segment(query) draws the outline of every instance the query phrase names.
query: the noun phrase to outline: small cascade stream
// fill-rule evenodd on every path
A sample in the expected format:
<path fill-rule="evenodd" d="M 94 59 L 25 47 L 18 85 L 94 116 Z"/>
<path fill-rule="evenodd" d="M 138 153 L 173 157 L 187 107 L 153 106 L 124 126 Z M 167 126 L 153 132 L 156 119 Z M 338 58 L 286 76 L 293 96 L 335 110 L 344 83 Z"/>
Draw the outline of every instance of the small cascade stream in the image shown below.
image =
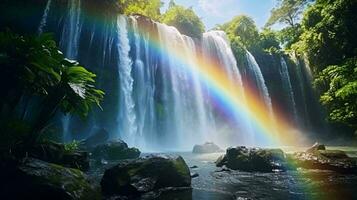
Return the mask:
<path fill-rule="evenodd" d="M 254 77 L 253 77 L 257 84 L 257 86 L 261 96 L 265 103 L 268 109 L 271 119 L 274 119 L 274 115 L 273 110 L 271 98 L 264 78 L 260 68 L 257 62 L 252 54 L 251 54 L 248 50 L 246 54 L 248 65 L 248 70 L 249 70 L 254 73 Z"/>
<path fill-rule="evenodd" d="M 298 119 L 296 105 L 294 93 L 292 86 L 288 69 L 285 59 L 282 56 L 281 59 L 281 68 L 280 72 L 282 79 L 283 83 L 283 87 L 288 95 L 291 108 L 295 122 L 298 122 Z"/>

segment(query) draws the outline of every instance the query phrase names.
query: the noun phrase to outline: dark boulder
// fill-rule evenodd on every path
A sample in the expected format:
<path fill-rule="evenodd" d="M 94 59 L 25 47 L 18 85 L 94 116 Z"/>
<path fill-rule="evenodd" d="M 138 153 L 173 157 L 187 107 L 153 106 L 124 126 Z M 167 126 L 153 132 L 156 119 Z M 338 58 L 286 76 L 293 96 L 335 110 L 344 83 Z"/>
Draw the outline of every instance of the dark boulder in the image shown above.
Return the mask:
<path fill-rule="evenodd" d="M 2 162 L 0 174 L 2 178 L 0 188 L 0 192 L 2 199 L 52 199 L 56 200 L 93 199 L 101 199 L 100 192 L 91 187 L 91 185 L 84 174 L 79 170 L 70 168 L 66 168 L 56 164 L 49 163 L 33 158 L 27 158 L 20 160 L 7 160 Z"/>
<path fill-rule="evenodd" d="M 29 156 L 32 157 L 48 162 L 61 165 L 72 168 L 74 168 L 82 170 L 88 170 L 89 168 L 89 156 L 88 152 L 76 150 L 74 151 L 66 151 L 65 147 L 63 144 L 57 143 L 50 141 L 48 141 L 43 143 L 37 144 L 36 145 L 32 147 L 27 151 Z"/>
<path fill-rule="evenodd" d="M 212 153 L 223 152 L 223 150 L 215 144 L 210 142 L 206 142 L 205 144 L 201 145 L 195 145 L 193 148 L 192 152 L 195 153 L 201 154 L 204 153 Z"/>
<path fill-rule="evenodd" d="M 316 145 L 315 145 L 304 152 L 297 152 L 289 156 L 289 163 L 293 163 L 293 165 L 301 168 L 310 169 L 314 169 L 329 170 L 338 172 L 343 173 L 357 173 L 357 164 L 355 159 L 349 157 L 344 151 L 338 150 L 326 150 L 325 145 Z"/>
<path fill-rule="evenodd" d="M 230 169 L 237 170 L 248 171 L 271 172 L 275 170 L 279 170 L 283 171 L 288 168 L 286 161 L 284 152 L 280 149 L 267 149 L 251 148 L 247 148 L 243 146 L 238 147 L 234 147 L 228 148 L 225 155 L 223 155 L 217 159 L 216 164 L 217 167 L 221 167 L 225 166 Z"/>
<path fill-rule="evenodd" d="M 132 159 L 137 158 L 139 157 L 141 152 L 136 148 L 129 148 L 127 144 L 124 141 L 120 140 L 114 140 L 116 141 L 111 141 L 107 143 L 100 145 L 98 145 L 91 150 L 92 157 L 95 159 L 100 160 L 104 159 L 105 160 L 113 160 Z"/>
<path fill-rule="evenodd" d="M 131 197 L 137 197 L 146 193 L 160 190 L 166 188 L 172 188 L 191 187 L 191 178 L 189 168 L 181 156 L 172 156 L 162 155 L 160 156 L 152 156 L 130 160 L 123 160 L 118 165 L 106 170 L 101 182 L 102 190 L 103 194 L 107 196 L 120 195 Z"/>

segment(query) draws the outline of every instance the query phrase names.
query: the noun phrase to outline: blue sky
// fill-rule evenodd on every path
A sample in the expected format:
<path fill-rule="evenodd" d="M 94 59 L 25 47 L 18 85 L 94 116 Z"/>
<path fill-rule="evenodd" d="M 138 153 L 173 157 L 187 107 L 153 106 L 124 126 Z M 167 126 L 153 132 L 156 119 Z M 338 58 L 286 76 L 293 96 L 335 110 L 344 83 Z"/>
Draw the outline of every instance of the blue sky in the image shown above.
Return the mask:
<path fill-rule="evenodd" d="M 192 7 L 196 14 L 201 18 L 205 25 L 207 30 L 211 29 L 217 24 L 221 24 L 228 21 L 237 15 L 245 14 L 253 18 L 259 28 L 263 27 L 270 15 L 270 11 L 276 4 L 276 0 L 175 0 L 175 3 L 187 7 Z M 163 10 L 166 10 L 168 5 L 169 0 L 162 0 L 165 4 Z"/>

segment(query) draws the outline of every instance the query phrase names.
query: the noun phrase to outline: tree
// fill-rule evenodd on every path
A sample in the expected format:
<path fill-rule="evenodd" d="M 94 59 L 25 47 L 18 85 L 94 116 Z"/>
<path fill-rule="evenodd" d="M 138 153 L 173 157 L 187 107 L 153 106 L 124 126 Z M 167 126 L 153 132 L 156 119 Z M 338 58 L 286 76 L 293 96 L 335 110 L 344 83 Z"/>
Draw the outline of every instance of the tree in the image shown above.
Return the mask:
<path fill-rule="evenodd" d="M 321 72 L 318 77 L 315 81 L 316 85 L 323 91 L 324 91 L 321 97 L 321 101 L 323 105 L 325 105 L 329 113 L 328 117 L 330 121 L 344 124 L 351 127 L 355 130 L 357 130 L 357 66 L 357 57 L 347 60 L 344 64 L 340 65 L 333 65 L 328 67 Z"/>
<path fill-rule="evenodd" d="M 149 17 L 154 20 L 159 20 L 161 15 L 160 10 L 163 4 L 160 0 L 119 0 L 120 5 L 122 5 L 123 13 L 127 15 L 134 14 L 140 14 Z"/>
<path fill-rule="evenodd" d="M 315 84 L 321 95 L 320 100 L 326 108 L 328 112 L 330 121 L 336 123 L 341 123 L 353 127 L 356 131 L 357 117 L 357 41 L 356 37 L 357 31 L 357 2 L 354 0 L 317 0 L 315 4 L 308 8 L 304 15 L 302 22 L 302 34 L 299 42 L 293 45 L 295 49 L 302 54 L 306 55 L 310 65 L 312 67 L 315 77 Z"/>
<path fill-rule="evenodd" d="M 256 45 L 258 40 L 259 40 L 259 33 L 254 21 L 249 17 L 244 15 L 240 15 L 235 17 L 229 22 L 221 26 L 221 27 L 228 35 L 231 41 L 235 40 L 239 40 L 247 49 L 252 48 Z M 239 38 L 234 38 L 237 37 Z"/>
<path fill-rule="evenodd" d="M 259 34 L 258 48 L 262 49 L 267 52 L 272 53 L 276 53 L 280 51 L 280 45 L 278 37 L 278 33 L 270 29 L 263 29 Z"/>
<path fill-rule="evenodd" d="M 170 0 L 168 8 L 171 8 L 177 5 L 176 4 L 174 1 L 175 0 Z"/>
<path fill-rule="evenodd" d="M 15 118 L 21 118 L 21 115 L 17 111 L 20 105 L 25 101 L 24 109 L 27 110 L 27 103 L 35 100 L 39 106 L 36 113 L 32 113 L 32 124 L 29 139 L 30 143 L 35 142 L 42 130 L 59 110 L 65 113 L 73 113 L 85 117 L 93 104 L 98 106 L 104 95 L 104 92 L 95 88 L 94 83 L 95 74 L 91 73 L 74 61 L 67 60 L 59 50 L 49 34 L 45 34 L 38 37 L 28 36 L 20 36 L 8 31 L 5 32 L 0 32 L 0 60 L 1 72 L 0 74 L 2 97 L 0 101 L 1 111 L 0 120 L 2 121 L 10 117 Z"/>
<path fill-rule="evenodd" d="M 196 38 L 200 38 L 205 29 L 205 28 L 201 20 L 195 13 L 192 9 L 193 8 L 186 8 L 182 6 L 176 5 L 171 7 L 170 7 L 162 17 L 161 20 L 164 23 L 175 27 L 183 34 Z"/>
<path fill-rule="evenodd" d="M 292 27 L 295 27 L 297 23 L 300 19 L 302 13 L 306 6 L 311 0 L 278 0 L 278 3 L 276 7 L 271 10 L 271 15 L 266 24 L 266 28 L 267 27 L 271 26 L 277 23 L 281 23 L 286 24 Z"/>

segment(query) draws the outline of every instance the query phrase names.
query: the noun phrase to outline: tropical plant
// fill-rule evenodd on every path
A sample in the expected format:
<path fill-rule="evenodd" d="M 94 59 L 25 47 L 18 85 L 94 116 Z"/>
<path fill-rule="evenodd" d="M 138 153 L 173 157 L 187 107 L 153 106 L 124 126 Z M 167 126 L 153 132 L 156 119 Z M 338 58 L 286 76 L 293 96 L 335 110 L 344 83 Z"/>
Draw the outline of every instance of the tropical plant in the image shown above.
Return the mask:
<path fill-rule="evenodd" d="M 0 72 L 1 89 L 3 92 L 3 97 L 0 101 L 1 110 L 0 117 L 1 121 L 9 117 L 23 119 L 21 114 L 18 111 L 21 106 L 23 110 L 27 111 L 29 102 L 37 102 L 38 108 L 35 113 L 32 113 L 31 128 L 28 141 L 35 142 L 43 129 L 58 111 L 77 114 L 82 117 L 85 117 L 94 103 L 97 107 L 104 96 L 104 92 L 95 88 L 94 74 L 79 66 L 77 62 L 66 59 L 59 50 L 49 34 L 45 34 L 37 37 L 31 36 L 21 36 L 6 30 L 6 32 L 0 32 L 0 58 L 1 74 Z"/>
<path fill-rule="evenodd" d="M 316 80 L 315 79 L 315 84 L 323 91 L 324 91 L 321 97 L 321 102 L 325 105 L 329 112 L 329 121 L 345 124 L 357 130 L 357 66 L 357 58 L 347 60 L 343 65 L 333 65 L 328 67 L 321 72 Z"/>

